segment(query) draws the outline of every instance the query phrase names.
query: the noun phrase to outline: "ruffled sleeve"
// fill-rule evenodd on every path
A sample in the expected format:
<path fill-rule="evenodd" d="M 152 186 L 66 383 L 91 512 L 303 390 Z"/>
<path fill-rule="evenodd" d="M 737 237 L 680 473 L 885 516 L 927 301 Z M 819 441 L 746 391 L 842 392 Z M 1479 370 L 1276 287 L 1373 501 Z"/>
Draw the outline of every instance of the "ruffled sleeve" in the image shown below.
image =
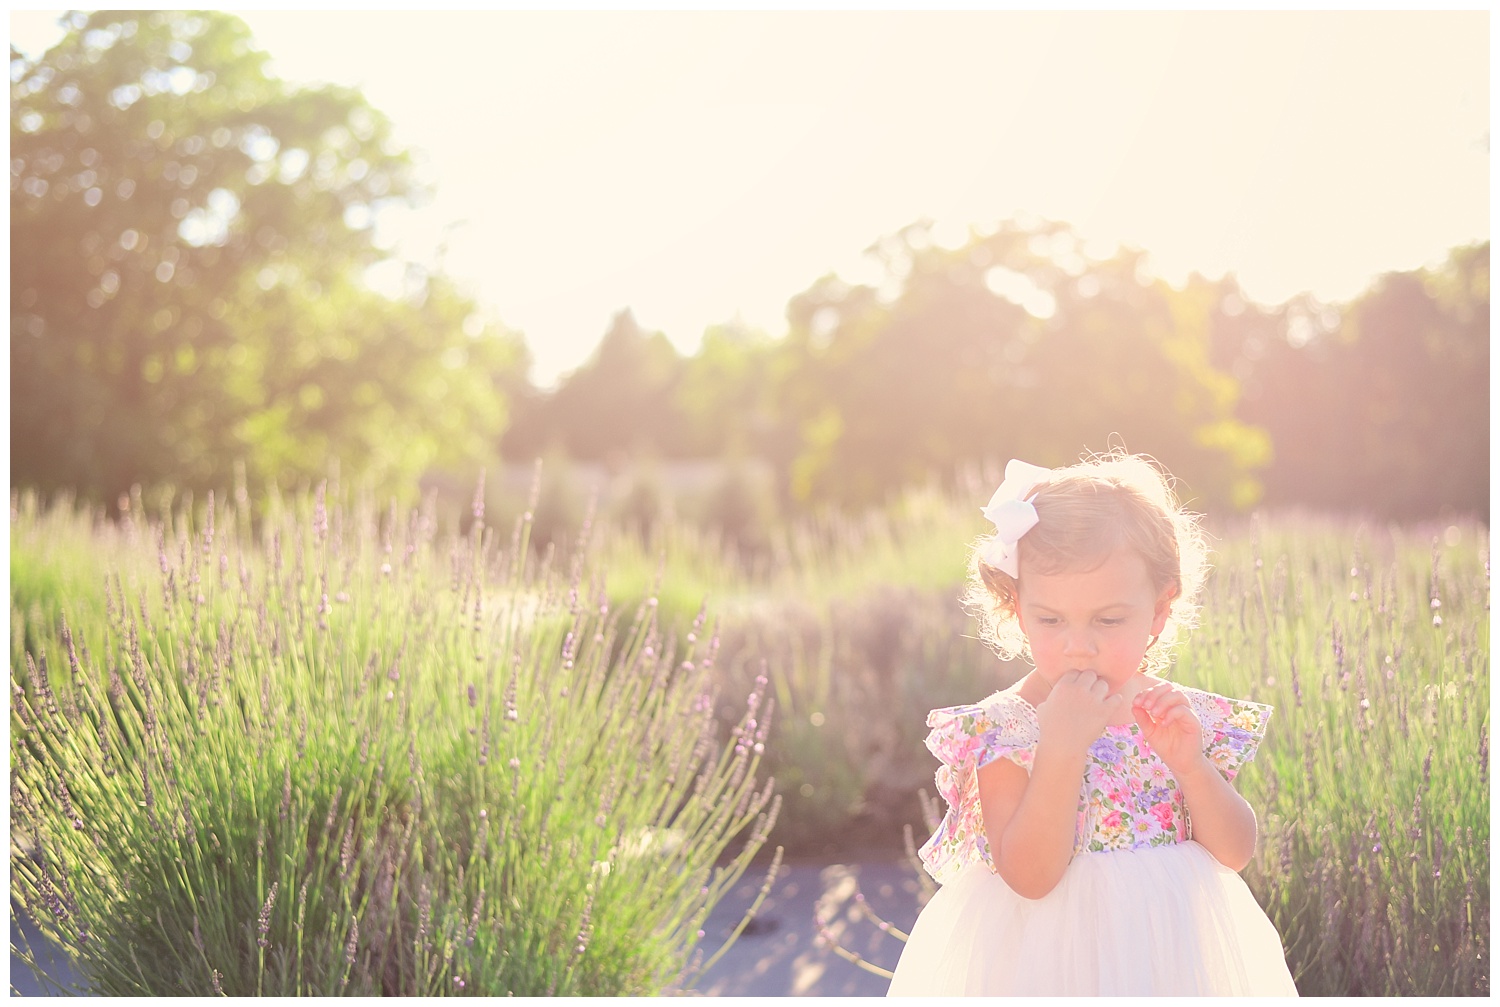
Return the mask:
<path fill-rule="evenodd" d="M 1007 757 L 1029 771 L 1039 734 L 1034 711 L 1024 700 L 1010 694 L 997 694 L 980 703 L 933 710 L 926 721 L 930 731 L 925 745 L 942 763 L 935 776 L 937 790 L 949 807 L 941 824 L 918 852 L 928 872 L 938 883 L 944 883 L 972 862 L 992 864 L 979 806 L 977 787 L 977 770 L 998 758 Z"/>
<path fill-rule="evenodd" d="M 1212 764 L 1229 780 L 1233 780 L 1242 766 L 1253 759 L 1264 737 L 1273 708 L 1268 705 L 1224 697 L 1200 690 L 1186 690 L 1201 726 L 1204 753 Z"/>

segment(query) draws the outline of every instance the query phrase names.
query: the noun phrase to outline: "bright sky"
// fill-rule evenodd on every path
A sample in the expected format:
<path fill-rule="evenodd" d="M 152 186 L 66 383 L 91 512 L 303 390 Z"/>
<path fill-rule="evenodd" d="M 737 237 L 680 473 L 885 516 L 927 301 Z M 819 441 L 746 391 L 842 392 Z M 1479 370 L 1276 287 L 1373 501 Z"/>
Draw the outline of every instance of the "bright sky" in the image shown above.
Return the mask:
<path fill-rule="evenodd" d="M 1120 243 L 1147 250 L 1155 273 L 1178 283 L 1191 271 L 1235 274 L 1253 299 L 1274 304 L 1304 290 L 1334 302 L 1356 296 L 1377 273 L 1439 262 L 1451 247 L 1489 238 L 1489 13 L 1447 13 L 632 13 L 240 13 L 285 80 L 352 83 L 393 120 L 398 139 L 427 153 L 438 196 L 428 207 L 385 224 L 405 255 L 427 262 L 447 234 L 446 265 L 501 322 L 526 334 L 542 385 L 583 362 L 621 307 L 692 353 L 706 327 L 736 318 L 780 336 L 785 302 L 826 272 L 871 280 L 863 249 L 920 217 L 935 220 L 946 243 L 1019 214 L 1065 221 L 1104 250 Z M 11 12 L 12 42 L 34 56 L 57 39 L 56 14 Z"/>

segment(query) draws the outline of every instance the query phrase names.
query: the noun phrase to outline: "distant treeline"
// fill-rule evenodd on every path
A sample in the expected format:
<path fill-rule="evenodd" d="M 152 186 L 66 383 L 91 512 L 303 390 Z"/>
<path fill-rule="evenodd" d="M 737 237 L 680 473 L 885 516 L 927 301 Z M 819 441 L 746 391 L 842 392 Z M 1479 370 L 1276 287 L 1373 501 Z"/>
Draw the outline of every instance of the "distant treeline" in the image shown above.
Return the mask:
<path fill-rule="evenodd" d="M 1257 504 L 1355 512 L 1398 519 L 1488 513 L 1489 243 L 1455 250 L 1438 269 L 1386 274 L 1349 305 L 1325 305 L 1305 296 L 1272 308 L 1249 303 L 1231 276 L 1215 281 L 1193 276 L 1181 290 L 1144 273 L 1141 253 L 1125 251 L 1106 261 L 1089 260 L 1066 225 L 1005 225 L 955 250 L 936 246 L 917 224 L 879 244 L 889 278 L 879 289 L 826 277 L 791 300 L 784 338 L 722 326 L 708 331 L 697 354 L 681 357 L 661 333 L 645 333 L 622 311 L 588 363 L 546 394 L 524 386 L 512 391 L 513 422 L 501 442 L 506 458 L 520 461 L 558 449 L 577 460 L 612 462 L 643 454 L 670 459 L 754 456 L 772 463 L 785 503 L 875 504 L 910 482 L 1013 456 L 1055 465 L 1116 443 L 1160 457 L 1204 507 L 1241 509 Z"/>
<path fill-rule="evenodd" d="M 114 503 L 134 485 L 225 489 L 241 470 L 250 486 L 317 481 L 336 460 L 344 477 L 408 498 L 424 474 L 472 480 L 481 469 L 552 454 L 619 468 L 626 459 L 723 459 L 773 471 L 781 509 L 876 505 L 908 485 L 1013 457 L 1057 465 L 1118 443 L 1160 457 L 1203 508 L 1238 510 L 1264 503 L 1404 518 L 1488 512 L 1488 243 L 1454 250 L 1441 268 L 1385 275 L 1349 305 L 1322 305 L 1304 296 L 1273 308 L 1249 303 L 1233 279 L 1191 278 L 1181 290 L 1147 275 L 1138 251 L 1091 259 L 1066 224 L 1004 224 L 954 249 L 938 246 L 919 223 L 876 244 L 887 280 L 873 288 L 826 276 L 789 300 L 785 334 L 713 327 L 690 357 L 620 313 L 590 360 L 550 392 L 533 387 L 523 337 L 484 320 L 473 298 L 443 275 L 409 269 L 401 296 L 378 295 L 364 281 L 371 265 L 396 265 L 373 238 L 379 208 L 426 197 L 386 118 L 348 87 L 295 88 L 270 76 L 242 21 L 217 11 L 71 13 L 67 37 L 36 62 L 12 52 L 11 187 L 12 483 Z"/>

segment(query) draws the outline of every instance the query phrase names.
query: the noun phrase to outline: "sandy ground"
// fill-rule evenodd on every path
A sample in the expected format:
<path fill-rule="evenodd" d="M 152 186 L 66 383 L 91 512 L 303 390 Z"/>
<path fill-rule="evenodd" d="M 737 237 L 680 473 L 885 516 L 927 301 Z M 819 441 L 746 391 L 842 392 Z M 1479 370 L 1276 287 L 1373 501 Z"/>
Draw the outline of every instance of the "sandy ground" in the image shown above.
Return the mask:
<path fill-rule="evenodd" d="M 884 996 L 889 979 L 861 968 L 819 945 L 814 919 L 820 899 L 828 932 L 842 947 L 883 968 L 893 969 L 904 945 L 861 911 L 858 895 L 877 917 L 902 930 L 909 930 L 918 914 L 920 887 L 912 867 L 905 862 L 853 865 L 783 865 L 756 917 L 725 955 L 694 983 L 696 993 L 711 996 Z M 738 924 L 766 878 L 748 871 L 732 894 L 718 905 L 705 928 L 704 945 L 710 955 Z"/>
<path fill-rule="evenodd" d="M 854 865 L 782 865 L 760 910 L 732 947 L 691 985 L 690 995 L 723 996 L 883 996 L 889 980 L 863 969 L 819 945 L 814 919 L 820 899 L 828 930 L 841 946 L 886 969 L 893 968 L 903 945 L 860 910 L 859 894 L 872 911 L 898 929 L 909 929 L 917 915 L 920 887 L 911 867 L 904 862 Z M 701 948 L 707 961 L 739 923 L 765 881 L 765 871 L 752 869 L 710 915 Z M 46 995 L 51 992 L 12 954 L 10 986 L 19 995 Z M 25 920 L 21 926 L 44 961 L 57 962 L 48 973 L 66 981 L 70 974 L 54 951 L 43 947 Z"/>

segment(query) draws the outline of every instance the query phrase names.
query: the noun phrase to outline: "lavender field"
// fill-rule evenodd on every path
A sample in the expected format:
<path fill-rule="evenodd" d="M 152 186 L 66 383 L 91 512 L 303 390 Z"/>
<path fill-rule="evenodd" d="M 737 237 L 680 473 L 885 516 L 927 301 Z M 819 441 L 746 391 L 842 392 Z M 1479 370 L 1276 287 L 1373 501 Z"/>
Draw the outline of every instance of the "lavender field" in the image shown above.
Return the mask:
<path fill-rule="evenodd" d="M 90 992 L 121 994 L 287 993 L 555 994 L 687 992 L 718 950 L 698 934 L 724 894 L 766 873 L 776 848 L 806 863 L 899 855 L 936 766 L 921 745 L 926 709 L 982 696 L 1020 673 L 987 655 L 957 604 L 965 534 L 977 533 L 968 500 L 915 491 L 884 512 L 794 524 L 749 556 L 679 522 L 643 537 L 594 522 L 567 551 L 530 548 L 527 521 L 431 501 L 410 511 L 343 496 L 336 487 L 282 499 L 132 504 L 120 520 L 19 495 L 12 501 L 12 900 L 74 958 Z M 1472 524 L 1401 527 L 1275 515 L 1219 529 L 1201 624 L 1179 653 L 1174 675 L 1186 683 L 1276 706 L 1266 744 L 1239 783 L 1261 820 L 1261 843 L 1246 878 L 1279 929 L 1303 994 L 1487 994 L 1489 970 L 1488 529 Z"/>

